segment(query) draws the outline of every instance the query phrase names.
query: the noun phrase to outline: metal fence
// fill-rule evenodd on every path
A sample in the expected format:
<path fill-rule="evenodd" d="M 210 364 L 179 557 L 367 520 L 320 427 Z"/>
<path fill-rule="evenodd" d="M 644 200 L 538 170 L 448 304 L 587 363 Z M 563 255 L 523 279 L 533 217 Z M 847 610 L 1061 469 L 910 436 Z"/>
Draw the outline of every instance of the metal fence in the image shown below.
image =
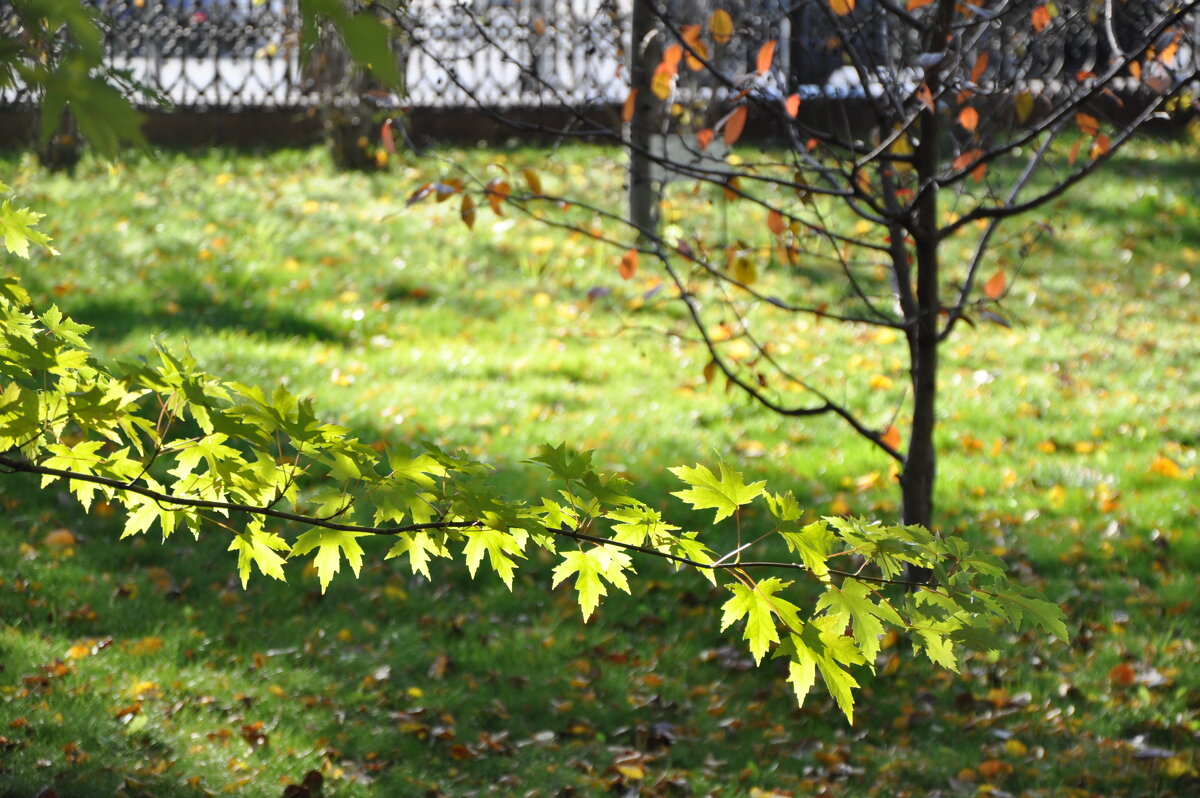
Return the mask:
<path fill-rule="evenodd" d="M 399 19 L 409 105 L 436 108 L 545 106 L 572 107 L 618 103 L 627 95 L 628 18 L 633 0 L 410 0 Z M 195 110 L 286 109 L 308 107 L 320 99 L 319 75 L 301 64 L 296 0 L 88 0 L 102 14 L 109 65 L 178 107 Z M 854 94 L 855 85 L 834 85 L 847 75 L 847 52 L 852 49 L 867 69 L 893 73 L 919 50 L 920 42 L 890 19 L 877 0 L 859 0 L 849 22 L 833 20 L 823 0 L 719 0 L 744 33 L 722 52 L 721 68 L 731 74 L 752 69 L 755 43 L 771 38 L 780 40 L 776 63 L 790 90 L 836 97 Z M 1099 0 L 1063 0 L 1054 23 L 1057 35 L 1032 37 L 1017 25 L 995 26 L 996 40 L 975 43 L 993 53 L 991 73 L 998 82 L 1019 76 L 1051 81 L 1104 63 L 1111 41 L 1137 33 L 1169 0 L 1126 0 L 1116 4 L 1107 37 L 1094 12 Z M 703 22 L 718 5 L 718 0 L 661 0 L 664 13 L 679 24 Z M 19 87 L 0 92 L 0 106 L 29 105 L 37 100 Z M 17 24 L 8 3 L 0 3 L 0 41 Z M 682 89 L 704 91 L 705 77 L 692 75 Z"/>

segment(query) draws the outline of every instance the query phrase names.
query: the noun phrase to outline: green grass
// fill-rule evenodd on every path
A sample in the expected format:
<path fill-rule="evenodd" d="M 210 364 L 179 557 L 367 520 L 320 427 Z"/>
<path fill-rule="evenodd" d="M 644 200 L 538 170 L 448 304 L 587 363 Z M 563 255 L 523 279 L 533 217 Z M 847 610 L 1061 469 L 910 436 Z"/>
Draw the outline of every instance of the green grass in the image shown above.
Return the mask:
<path fill-rule="evenodd" d="M 567 590 L 550 591 L 549 562 L 527 568 L 511 594 L 494 580 L 446 568 L 430 584 L 379 562 L 320 596 L 312 574 L 241 590 L 220 540 L 116 543 L 120 524 L 101 507 L 88 516 L 20 475 L 0 478 L 0 706 L 0 795 L 26 796 L 50 784 L 61 794 L 276 795 L 317 768 L 332 796 L 598 794 L 639 782 L 647 794 L 750 795 L 754 789 L 842 795 L 973 794 L 985 786 L 1027 795 L 1194 795 L 1200 684 L 1196 475 L 1200 373 L 1195 369 L 1200 255 L 1200 153 L 1191 143 L 1146 143 L 1050 210 L 1052 231 L 1020 256 L 1029 222 L 1014 221 L 995 258 L 1018 281 L 1002 308 L 1014 326 L 963 326 L 944 350 L 939 511 L 943 526 L 1003 555 L 1015 573 L 1066 606 L 1075 640 L 1068 646 L 1020 633 L 1000 656 L 970 658 L 961 676 L 940 674 L 894 645 L 863 694 L 852 729 L 821 694 L 798 711 L 778 667 L 751 668 L 717 630 L 719 594 L 649 563 L 632 596 L 614 596 L 584 625 Z M 15 265 L 40 304 L 54 302 L 95 329 L 90 339 L 105 360 L 146 354 L 152 335 L 189 348 L 210 371 L 248 383 L 287 384 L 369 440 L 432 439 L 487 459 L 511 490 L 537 492 L 539 476 L 519 463 L 546 440 L 596 448 L 599 462 L 634 477 L 652 502 L 677 488 L 665 467 L 726 456 L 749 475 L 794 490 L 816 514 L 845 510 L 892 519 L 898 502 L 884 459 L 831 420 L 783 421 L 704 381 L 705 356 L 686 342 L 644 329 L 672 326 L 679 313 L 665 298 L 641 299 L 659 277 L 647 265 L 628 283 L 616 274 L 617 251 L 527 219 L 480 210 L 474 232 L 460 224 L 456 203 L 404 205 L 414 187 L 458 167 L 490 177 L 488 162 L 537 167 L 548 189 L 611 200 L 621 189 L 612 151 L 579 147 L 555 151 L 443 151 L 384 175 L 337 175 L 317 151 L 253 157 L 227 152 L 82 165 L 74 179 L 43 174 L 18 155 L 0 161 L 0 173 L 24 203 L 43 210 L 62 257 Z M 904 394 L 901 343 L 836 326 L 767 317 L 763 323 L 802 367 L 881 423 Z M 791 271 L 776 262 L 760 276 L 764 284 L 810 297 L 835 297 L 842 286 L 815 267 Z M 730 222 L 750 247 L 767 245 L 765 223 L 753 210 L 733 208 Z M 686 228 L 713 198 L 679 194 L 666 216 Z M 70 549 L 49 545 L 46 535 L 66 527 L 81 539 Z M 894 380 L 893 390 L 866 387 L 876 374 Z M 597 285 L 612 289 L 610 298 L 587 300 Z"/>

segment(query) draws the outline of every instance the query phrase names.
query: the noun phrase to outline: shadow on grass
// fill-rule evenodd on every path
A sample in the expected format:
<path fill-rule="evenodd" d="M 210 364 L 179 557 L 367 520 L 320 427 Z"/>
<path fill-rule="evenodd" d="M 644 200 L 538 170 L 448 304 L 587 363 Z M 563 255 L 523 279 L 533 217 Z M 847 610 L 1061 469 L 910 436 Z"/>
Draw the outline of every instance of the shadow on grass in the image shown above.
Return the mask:
<path fill-rule="evenodd" d="M 282 306 L 247 300 L 240 303 L 235 300 L 214 300 L 211 295 L 195 287 L 187 286 L 174 291 L 171 301 L 153 305 L 143 302 L 131 303 L 105 296 L 76 297 L 68 304 L 71 318 L 94 327 L 88 337 L 98 341 L 118 341 L 135 335 L 146 338 L 153 334 L 207 330 L 233 330 L 269 337 L 296 337 L 326 342 L 341 342 L 345 338 L 334 328 Z"/>

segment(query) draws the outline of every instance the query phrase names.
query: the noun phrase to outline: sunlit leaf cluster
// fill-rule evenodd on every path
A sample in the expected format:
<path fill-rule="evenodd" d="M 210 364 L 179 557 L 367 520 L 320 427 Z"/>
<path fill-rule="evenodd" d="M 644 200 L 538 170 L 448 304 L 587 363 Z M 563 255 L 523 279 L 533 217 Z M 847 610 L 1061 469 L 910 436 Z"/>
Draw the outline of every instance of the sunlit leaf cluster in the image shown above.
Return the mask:
<path fill-rule="evenodd" d="M 849 719 L 862 670 L 871 671 L 886 629 L 907 633 L 932 661 L 954 670 L 960 647 L 988 649 L 996 645 L 995 625 L 1034 625 L 1061 638 L 1067 636 L 1058 608 L 1009 583 L 999 562 L 956 538 L 940 538 L 922 529 L 835 518 L 809 522 L 791 493 L 768 493 L 763 482 L 748 483 L 725 462 L 715 472 L 702 465 L 671 469 L 684 485 L 675 495 L 694 510 L 714 512 L 685 530 L 636 497 L 626 480 L 596 468 L 590 453 L 547 444 L 528 465 L 547 472 L 549 490 L 535 501 L 497 494 L 485 464 L 429 444 L 379 449 L 320 419 L 312 403 L 290 393 L 223 381 L 199 369 L 192 357 L 159 346 L 152 358 L 109 369 L 90 357 L 85 328 L 54 308 L 35 310 L 18 281 L 10 275 L 0 285 L 0 465 L 8 472 L 40 475 L 43 487 L 63 483 L 85 509 L 99 498 L 124 512 L 124 537 L 158 532 L 165 540 L 178 531 L 229 536 L 230 562 L 244 585 L 255 572 L 284 581 L 294 560 L 310 557 L 324 591 L 345 565 L 357 575 L 366 556 L 406 559 L 410 571 L 428 576 L 431 558 L 461 561 L 472 575 L 487 566 L 508 586 L 536 548 L 556 559 L 551 585 L 571 582 L 586 619 L 612 590 L 632 591 L 636 556 L 662 558 L 728 589 L 721 626 L 738 626 L 753 658 L 787 657 L 797 697 L 802 702 L 818 673 Z M 741 541 L 741 512 L 754 503 L 770 512 L 774 529 L 755 540 Z M 735 525 L 739 544 L 725 553 L 713 550 L 721 523 Z M 906 564 L 933 569 L 935 585 L 904 583 Z M 27 223 L 20 235 L 46 246 Z M 385 538 L 390 547 L 373 551 L 373 538 Z"/>

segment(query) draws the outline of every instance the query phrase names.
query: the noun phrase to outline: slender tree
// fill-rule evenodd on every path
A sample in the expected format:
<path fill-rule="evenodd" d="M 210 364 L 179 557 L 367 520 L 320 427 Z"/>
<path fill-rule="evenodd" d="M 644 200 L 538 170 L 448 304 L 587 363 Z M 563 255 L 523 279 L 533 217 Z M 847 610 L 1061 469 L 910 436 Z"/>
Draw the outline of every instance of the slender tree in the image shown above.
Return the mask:
<path fill-rule="evenodd" d="M 711 361 L 705 376 L 719 375 L 768 410 L 785 417 L 836 416 L 896 463 L 905 524 L 933 525 L 940 349 L 960 324 L 978 319 L 1006 325 L 1002 304 L 1016 275 L 992 260 L 990 247 L 1002 222 L 1035 212 L 1096 172 L 1149 121 L 1186 109 L 1195 79 L 1196 0 L 1127 2 L 1007 0 L 974 4 L 945 0 L 801 0 L 793 3 L 728 3 L 702 10 L 697 4 L 633 0 L 630 86 L 619 124 L 604 125 L 601 115 L 579 110 L 573 129 L 624 143 L 630 155 L 630 205 L 583 209 L 627 225 L 605 237 L 623 250 L 622 274 L 653 260 L 668 277 Z M 887 332 L 907 344 L 908 379 L 889 410 L 871 412 L 839 398 L 827 380 L 802 376 L 802 363 L 787 361 L 767 335 L 782 317 L 817 319 Z M 730 229 L 719 220 L 688 218 L 672 229 L 659 229 L 655 210 L 673 198 L 668 180 L 652 180 L 654 172 L 715 187 L 749 219 L 765 220 L 770 246 L 746 246 L 762 229 Z M 588 231 L 578 216 L 546 210 L 576 198 L 545 196 L 539 186 L 526 193 L 489 194 L 555 223 Z M 837 297 L 811 302 L 808 275 L 835 276 L 843 289 Z"/>

